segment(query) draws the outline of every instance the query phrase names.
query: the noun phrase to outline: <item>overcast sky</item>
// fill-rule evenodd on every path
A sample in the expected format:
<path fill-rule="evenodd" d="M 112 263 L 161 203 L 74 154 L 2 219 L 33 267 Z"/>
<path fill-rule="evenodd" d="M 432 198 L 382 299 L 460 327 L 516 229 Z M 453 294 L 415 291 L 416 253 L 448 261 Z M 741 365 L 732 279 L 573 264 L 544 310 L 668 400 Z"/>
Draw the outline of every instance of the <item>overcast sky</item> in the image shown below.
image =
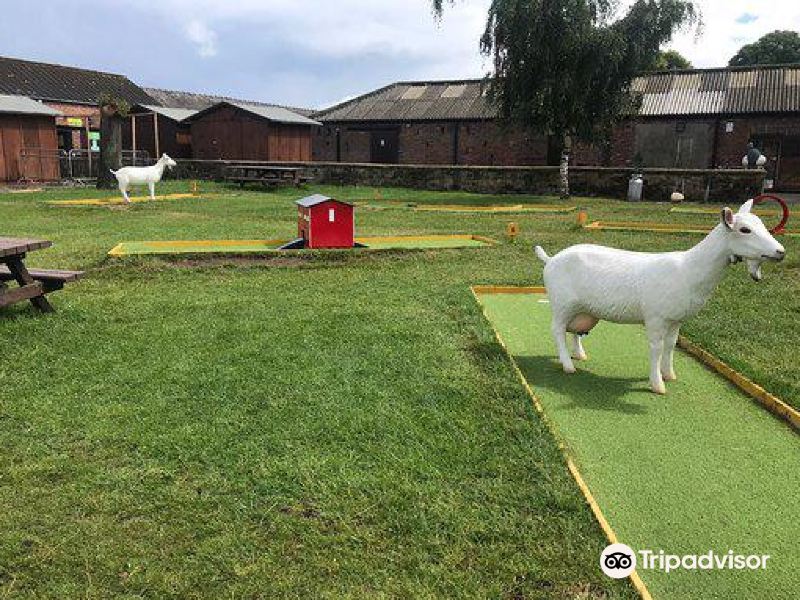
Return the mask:
<path fill-rule="evenodd" d="M 228 95 L 247 99 L 321 108 L 394 81 L 437 78 L 452 79 L 484 76 L 489 66 L 479 53 L 478 42 L 490 0 L 462 0 L 447 9 L 441 23 L 433 18 L 428 0 L 102 0 L 27 2 L 0 0 L 4 17 L 0 21 L 0 55 L 67 64 L 125 74 L 140 85 Z M 738 0 L 700 0 L 705 24 L 699 39 L 694 31 L 683 33 L 671 44 L 699 67 L 724 65 L 740 46 L 776 29 L 800 29 L 800 4 L 795 0 L 750 1 Z"/>

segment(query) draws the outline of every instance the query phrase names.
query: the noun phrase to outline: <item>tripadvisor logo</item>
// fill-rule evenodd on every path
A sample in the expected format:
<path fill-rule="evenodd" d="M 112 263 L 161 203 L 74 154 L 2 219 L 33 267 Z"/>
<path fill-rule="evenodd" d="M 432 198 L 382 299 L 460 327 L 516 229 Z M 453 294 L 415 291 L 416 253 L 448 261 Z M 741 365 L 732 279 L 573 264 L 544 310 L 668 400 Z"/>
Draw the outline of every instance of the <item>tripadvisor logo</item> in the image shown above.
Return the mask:
<path fill-rule="evenodd" d="M 694 554 L 680 555 L 665 553 L 662 549 L 657 552 L 649 550 L 641 550 L 637 553 L 625 544 L 615 543 L 606 547 L 600 556 L 600 567 L 607 576 L 617 579 L 628 577 L 637 567 L 644 570 L 657 570 L 667 573 L 677 570 L 762 570 L 766 569 L 769 555 L 742 555 L 730 550 L 723 554 L 719 554 L 711 550 L 702 554 Z"/>

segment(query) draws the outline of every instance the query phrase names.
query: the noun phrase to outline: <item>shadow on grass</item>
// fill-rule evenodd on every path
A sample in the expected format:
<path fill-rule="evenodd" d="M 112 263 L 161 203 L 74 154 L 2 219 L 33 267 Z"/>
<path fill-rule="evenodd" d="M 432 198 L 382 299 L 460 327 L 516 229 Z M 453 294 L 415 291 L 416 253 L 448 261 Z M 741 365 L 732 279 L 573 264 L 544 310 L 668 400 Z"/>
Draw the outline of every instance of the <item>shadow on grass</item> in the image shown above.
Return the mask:
<path fill-rule="evenodd" d="M 617 412 L 625 414 L 646 414 L 649 410 L 643 405 L 626 400 L 632 392 L 650 392 L 649 385 L 640 378 L 610 377 L 599 375 L 581 368 L 581 361 L 576 361 L 577 373 L 569 375 L 564 373 L 560 364 L 555 358 L 543 356 L 524 356 L 516 355 L 514 358 L 528 381 L 535 391 L 549 391 L 559 394 L 568 399 L 569 403 L 558 409 L 567 410 L 584 409 Z"/>

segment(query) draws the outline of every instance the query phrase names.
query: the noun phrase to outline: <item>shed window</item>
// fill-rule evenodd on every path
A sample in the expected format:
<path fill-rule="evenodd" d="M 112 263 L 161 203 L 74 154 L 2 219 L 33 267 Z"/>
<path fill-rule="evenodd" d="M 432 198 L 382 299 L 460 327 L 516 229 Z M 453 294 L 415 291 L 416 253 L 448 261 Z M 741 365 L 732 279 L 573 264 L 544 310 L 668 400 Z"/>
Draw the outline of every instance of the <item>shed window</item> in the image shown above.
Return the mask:
<path fill-rule="evenodd" d="M 331 208 L 330 208 L 328 212 L 329 223 L 330 222 L 335 222 L 335 209 Z"/>

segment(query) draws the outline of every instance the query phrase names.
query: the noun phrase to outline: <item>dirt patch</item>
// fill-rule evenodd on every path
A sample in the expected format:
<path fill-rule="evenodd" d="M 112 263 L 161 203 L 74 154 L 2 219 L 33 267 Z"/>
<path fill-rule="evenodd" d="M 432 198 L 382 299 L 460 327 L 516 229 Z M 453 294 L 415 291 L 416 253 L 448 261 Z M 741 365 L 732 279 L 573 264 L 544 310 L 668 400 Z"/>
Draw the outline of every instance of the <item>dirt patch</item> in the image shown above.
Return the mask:
<path fill-rule="evenodd" d="M 309 259 L 298 257 L 273 257 L 254 256 L 252 257 L 243 256 L 239 257 L 192 258 L 170 261 L 174 266 L 185 268 L 203 268 L 211 266 L 256 266 L 279 267 L 298 267 L 307 263 Z"/>

